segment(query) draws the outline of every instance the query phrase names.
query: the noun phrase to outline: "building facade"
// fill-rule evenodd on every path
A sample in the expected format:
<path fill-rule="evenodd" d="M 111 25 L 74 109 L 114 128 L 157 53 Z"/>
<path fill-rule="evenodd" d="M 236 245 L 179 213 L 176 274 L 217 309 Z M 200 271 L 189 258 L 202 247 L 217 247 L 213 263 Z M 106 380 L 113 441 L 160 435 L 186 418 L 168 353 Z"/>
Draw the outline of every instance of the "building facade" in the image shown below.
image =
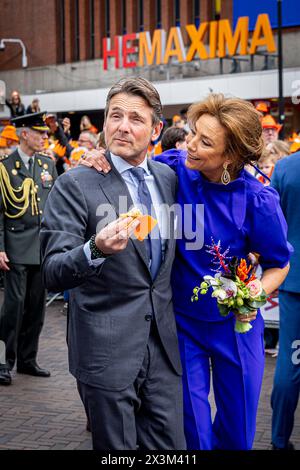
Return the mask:
<path fill-rule="evenodd" d="M 0 78 L 5 84 L 7 97 L 13 89 L 19 90 L 27 106 L 35 96 L 39 97 L 42 109 L 63 114 L 73 113 L 74 117 L 87 113 L 94 115 L 97 120 L 97 127 L 101 127 L 106 95 L 111 84 L 123 76 L 142 75 L 155 83 L 161 95 L 166 119 L 170 117 L 181 109 L 212 91 L 235 95 L 252 101 L 265 100 L 269 102 L 272 113 L 276 116 L 278 90 L 277 67 L 278 63 L 277 36 L 276 0 L 246 2 L 238 0 L 28 0 L 2 0 L 0 20 Z M 300 18 L 294 0 L 284 0 L 283 5 L 283 45 L 284 91 L 286 106 L 286 131 L 300 128 L 300 113 L 297 101 L 297 82 L 300 78 Z M 3 108 L 0 117 L 8 117 L 8 108 Z M 23 50 L 18 42 L 4 41 L 17 38 L 23 42 Z M 27 67 L 23 67 L 25 52 Z"/>

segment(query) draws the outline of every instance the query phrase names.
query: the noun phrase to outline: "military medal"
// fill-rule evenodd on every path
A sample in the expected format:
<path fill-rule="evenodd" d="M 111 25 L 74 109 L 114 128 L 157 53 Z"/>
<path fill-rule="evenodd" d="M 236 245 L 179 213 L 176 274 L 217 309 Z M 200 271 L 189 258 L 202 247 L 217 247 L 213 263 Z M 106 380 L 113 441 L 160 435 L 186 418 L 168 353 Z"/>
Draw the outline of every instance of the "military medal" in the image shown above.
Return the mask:
<path fill-rule="evenodd" d="M 44 162 L 43 167 L 46 171 L 48 169 L 48 165 L 49 164 L 45 163 Z"/>
<path fill-rule="evenodd" d="M 15 163 L 16 168 L 19 169 L 20 169 L 20 161 L 17 160 Z"/>
<path fill-rule="evenodd" d="M 47 170 L 44 171 L 43 169 L 43 172 L 41 174 L 41 179 L 43 183 L 48 181 L 52 181 L 53 179 L 52 174 L 51 176 Z"/>
<path fill-rule="evenodd" d="M 17 170 L 16 169 L 12 169 L 12 173 L 14 176 L 18 174 Z"/>

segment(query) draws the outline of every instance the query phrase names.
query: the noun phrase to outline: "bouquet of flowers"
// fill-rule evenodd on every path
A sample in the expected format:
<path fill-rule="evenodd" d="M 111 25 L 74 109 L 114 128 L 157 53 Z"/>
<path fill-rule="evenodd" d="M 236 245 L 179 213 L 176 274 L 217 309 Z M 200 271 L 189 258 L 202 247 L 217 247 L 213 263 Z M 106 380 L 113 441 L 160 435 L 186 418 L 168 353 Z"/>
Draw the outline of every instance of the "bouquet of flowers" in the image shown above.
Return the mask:
<path fill-rule="evenodd" d="M 199 293 L 205 295 L 211 287 L 212 291 L 211 297 L 216 298 L 218 308 L 222 316 L 227 316 L 232 310 L 235 314 L 242 315 L 246 315 L 257 310 L 265 304 L 267 300 L 267 296 L 259 279 L 255 277 L 254 268 L 250 265 L 248 266 L 246 260 L 235 257 L 227 257 L 230 248 L 221 253 L 221 241 L 216 244 L 212 238 L 212 245 L 207 247 L 207 252 L 213 256 L 213 264 L 218 265 L 218 269 L 212 270 L 216 272 L 215 276 L 206 275 L 200 285 L 195 287 L 193 290 L 192 302 L 198 300 Z M 239 333 L 245 333 L 252 328 L 251 324 L 242 322 L 236 319 L 235 327 L 235 331 Z"/>

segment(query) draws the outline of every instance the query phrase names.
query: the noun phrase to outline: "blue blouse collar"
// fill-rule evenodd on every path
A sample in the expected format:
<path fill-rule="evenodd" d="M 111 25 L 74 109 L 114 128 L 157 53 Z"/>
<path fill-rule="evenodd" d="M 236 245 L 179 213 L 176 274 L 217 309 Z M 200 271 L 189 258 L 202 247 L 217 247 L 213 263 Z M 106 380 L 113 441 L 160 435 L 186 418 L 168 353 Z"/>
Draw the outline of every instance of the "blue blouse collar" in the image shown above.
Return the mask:
<path fill-rule="evenodd" d="M 208 180 L 203 176 L 201 172 L 198 172 L 198 179 L 200 183 L 204 186 L 208 187 L 215 191 L 215 190 L 220 191 L 233 191 L 245 184 L 245 169 L 242 169 L 239 173 L 237 178 L 226 185 L 219 183 L 212 182 Z"/>
<path fill-rule="evenodd" d="M 198 174 L 198 179 L 199 185 L 204 191 L 209 190 L 213 192 L 218 192 L 218 194 L 225 193 L 230 193 L 231 203 L 227 210 L 231 211 L 231 215 L 234 222 L 239 230 L 243 227 L 246 215 L 247 200 L 246 191 L 246 176 L 245 174 L 246 170 L 242 169 L 235 180 L 226 185 L 220 183 L 216 183 L 208 181 L 199 171 Z"/>

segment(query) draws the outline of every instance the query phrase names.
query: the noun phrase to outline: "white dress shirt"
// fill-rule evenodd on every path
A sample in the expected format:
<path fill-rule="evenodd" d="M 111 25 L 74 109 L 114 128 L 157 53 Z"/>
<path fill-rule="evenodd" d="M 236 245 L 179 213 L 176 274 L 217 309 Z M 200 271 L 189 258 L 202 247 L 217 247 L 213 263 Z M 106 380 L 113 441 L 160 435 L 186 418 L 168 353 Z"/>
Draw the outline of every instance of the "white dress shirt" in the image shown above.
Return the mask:
<path fill-rule="evenodd" d="M 17 149 L 20 156 L 24 164 L 28 171 L 29 169 L 29 159 L 32 158 L 34 163 L 34 155 L 30 156 L 29 156 L 21 150 L 20 146 L 18 146 Z"/>

